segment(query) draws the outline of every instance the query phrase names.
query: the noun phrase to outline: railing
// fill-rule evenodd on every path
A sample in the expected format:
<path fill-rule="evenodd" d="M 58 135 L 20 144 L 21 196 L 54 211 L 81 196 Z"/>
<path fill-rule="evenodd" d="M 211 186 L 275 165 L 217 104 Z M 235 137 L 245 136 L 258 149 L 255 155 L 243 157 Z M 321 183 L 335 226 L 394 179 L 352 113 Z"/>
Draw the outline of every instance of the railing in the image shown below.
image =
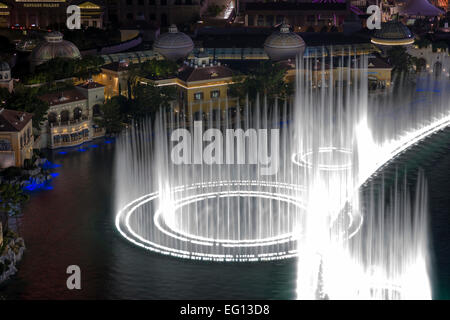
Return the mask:
<path fill-rule="evenodd" d="M 56 127 L 69 126 L 82 123 L 89 120 L 90 119 L 86 116 L 82 116 L 81 118 L 72 120 L 56 122 L 50 122 L 50 128 Z"/>
<path fill-rule="evenodd" d="M 83 137 L 75 139 L 76 140 L 66 141 L 62 141 L 55 143 L 56 142 L 52 142 L 51 147 L 52 148 L 73 146 L 78 145 L 82 143 L 90 140 L 89 136 L 83 136 Z"/>

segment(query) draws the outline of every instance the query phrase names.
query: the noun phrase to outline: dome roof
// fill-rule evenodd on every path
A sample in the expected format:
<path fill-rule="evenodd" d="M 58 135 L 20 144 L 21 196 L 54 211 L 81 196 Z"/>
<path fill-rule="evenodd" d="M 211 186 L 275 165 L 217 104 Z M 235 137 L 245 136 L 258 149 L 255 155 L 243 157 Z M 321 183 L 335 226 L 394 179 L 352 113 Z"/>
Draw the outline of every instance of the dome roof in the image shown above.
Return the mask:
<path fill-rule="evenodd" d="M 10 67 L 8 63 L 4 61 L 0 61 L 0 71 L 10 71 Z"/>
<path fill-rule="evenodd" d="M 288 25 L 283 24 L 280 29 L 280 30 L 273 33 L 267 38 L 264 44 L 264 49 L 271 59 L 276 60 L 285 60 L 290 58 L 294 58 L 297 54 L 303 54 L 305 47 L 305 42 L 300 36 L 295 33 L 290 31 Z"/>
<path fill-rule="evenodd" d="M 372 37 L 371 41 L 376 44 L 389 46 L 396 45 L 406 45 L 414 43 L 414 37 L 410 30 L 403 23 L 394 20 L 387 22 L 381 24 L 381 29 L 377 29 Z"/>
<path fill-rule="evenodd" d="M 57 31 L 49 32 L 45 37 L 45 41 L 36 46 L 31 55 L 31 63 L 35 66 L 43 63 L 57 57 L 66 58 L 81 58 L 80 52 L 76 46 L 71 42 L 63 40 L 63 34 Z"/>
<path fill-rule="evenodd" d="M 163 56 L 167 59 L 174 60 L 185 57 L 193 50 L 194 46 L 192 39 L 184 33 L 178 31 L 177 27 L 174 25 L 170 25 L 168 33 L 163 34 L 158 37 L 153 46 L 154 50 Z"/>

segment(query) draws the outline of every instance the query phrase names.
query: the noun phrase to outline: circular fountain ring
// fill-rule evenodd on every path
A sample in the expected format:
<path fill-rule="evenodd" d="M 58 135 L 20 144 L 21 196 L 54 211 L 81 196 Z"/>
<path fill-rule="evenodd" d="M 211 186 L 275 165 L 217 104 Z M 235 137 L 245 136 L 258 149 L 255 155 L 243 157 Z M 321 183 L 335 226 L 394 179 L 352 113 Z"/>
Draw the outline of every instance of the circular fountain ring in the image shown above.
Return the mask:
<path fill-rule="evenodd" d="M 294 226 L 291 231 L 263 237 L 246 239 L 240 239 L 214 238 L 191 233 L 180 229 L 164 219 L 163 208 L 156 208 L 160 193 L 155 192 L 143 196 L 129 203 L 119 211 L 116 217 L 116 226 L 119 232 L 128 240 L 136 245 L 152 251 L 177 257 L 197 260 L 228 261 L 261 261 L 285 259 L 296 256 L 296 243 L 298 236 L 298 231 Z M 303 211 L 305 206 L 300 202 L 299 194 L 304 191 L 303 187 L 296 185 L 278 182 L 252 181 L 216 181 L 176 187 L 172 190 L 177 197 L 171 209 L 178 210 L 184 206 L 210 198 L 223 197 L 252 197 L 278 201 L 292 205 Z M 139 228 L 133 227 L 132 219 L 135 214 L 139 215 L 139 225 L 146 225 L 146 231 L 151 230 L 151 236 L 145 237 Z M 191 193 L 187 196 L 179 197 L 187 192 Z"/>
<path fill-rule="evenodd" d="M 181 258 L 186 258 L 195 260 L 244 262 L 249 261 L 265 261 L 285 259 L 297 256 L 297 241 L 302 233 L 299 226 L 293 226 L 291 230 L 263 237 L 240 239 L 235 239 L 206 236 L 184 230 L 164 218 L 163 208 L 159 207 L 159 193 L 155 192 L 140 197 L 129 203 L 120 210 L 116 217 L 116 227 L 122 236 L 134 244 L 151 251 Z M 213 198 L 251 197 L 277 201 L 297 207 L 300 213 L 304 213 L 305 207 L 301 200 L 304 187 L 298 185 L 279 182 L 253 181 L 216 181 L 176 187 L 171 191 L 177 196 L 171 208 L 172 212 L 191 204 Z M 348 226 L 350 232 L 357 224 L 348 212 L 344 212 L 348 217 Z M 140 222 L 134 224 L 133 219 Z"/>
<path fill-rule="evenodd" d="M 353 152 L 349 149 L 333 147 L 321 147 L 318 151 L 319 155 L 334 155 L 339 157 L 343 157 L 345 161 L 342 161 L 342 163 L 336 164 L 331 163 L 329 164 L 324 161 L 319 161 L 318 169 L 322 171 L 340 171 L 347 170 L 351 169 L 352 165 L 351 157 Z M 303 167 L 312 168 L 313 164 L 311 158 L 315 152 L 311 150 L 303 154 L 297 153 L 292 154 L 291 161 L 297 165 Z"/>

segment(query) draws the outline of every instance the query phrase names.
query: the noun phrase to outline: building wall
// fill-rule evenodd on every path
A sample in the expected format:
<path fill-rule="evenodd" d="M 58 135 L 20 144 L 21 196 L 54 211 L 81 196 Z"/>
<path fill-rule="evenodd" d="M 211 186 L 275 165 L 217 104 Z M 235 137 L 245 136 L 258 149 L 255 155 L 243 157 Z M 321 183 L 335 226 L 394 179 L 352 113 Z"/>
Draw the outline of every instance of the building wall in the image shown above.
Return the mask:
<path fill-rule="evenodd" d="M 48 111 L 47 120 L 41 129 L 41 148 L 54 148 L 74 146 L 78 145 L 104 135 L 104 130 L 99 130 L 94 126 L 93 115 L 93 107 L 98 104 L 103 104 L 104 100 L 104 87 L 89 89 L 78 87 L 76 89 L 82 92 L 86 99 L 51 106 Z M 63 112 L 68 112 L 69 116 L 68 121 L 63 121 L 61 116 Z M 80 117 L 76 120 L 74 112 L 77 108 L 81 109 Z M 51 122 L 52 114 L 57 115 L 56 122 Z"/>
<path fill-rule="evenodd" d="M 322 81 L 322 77 L 327 81 L 329 81 L 331 75 L 333 76 L 334 84 L 338 86 L 341 85 L 338 81 L 340 73 L 341 73 L 343 77 L 343 81 L 347 82 L 349 81 L 346 77 L 348 68 L 344 67 L 345 68 L 335 68 L 331 70 L 329 69 L 322 70 L 312 71 L 312 85 L 318 87 Z M 368 68 L 368 76 L 373 79 L 386 86 L 389 86 L 391 83 L 391 68 Z M 296 69 L 289 69 L 286 75 L 286 80 L 291 82 L 295 81 L 296 73 Z M 351 78 L 350 80 L 359 75 L 359 69 L 350 68 L 350 74 Z"/>
<path fill-rule="evenodd" d="M 189 23 L 197 16 L 201 15 L 205 11 L 207 4 L 207 0 L 202 1 L 198 0 L 115 0 L 108 3 L 108 15 L 110 20 L 116 20 L 123 25 L 131 23 L 135 21 L 143 20 L 163 26 L 167 26 L 171 24 Z"/>
<path fill-rule="evenodd" d="M 34 140 L 32 132 L 32 121 L 29 121 L 27 125 L 19 132 L 0 132 L 0 141 L 8 141 L 10 144 L 10 150 L 0 150 L 0 166 L 3 168 L 11 166 L 17 166 L 19 167 L 23 165 L 25 159 L 31 159 L 33 152 L 33 148 Z"/>
<path fill-rule="evenodd" d="M 98 104 L 102 104 L 104 103 L 105 95 L 105 87 L 101 87 L 89 89 L 84 88 L 77 86 L 76 89 L 80 91 L 86 98 L 87 96 L 87 115 L 92 118 L 92 110 L 94 105 Z"/>
<path fill-rule="evenodd" d="M 407 46 L 408 53 L 417 58 L 421 58 L 425 59 L 426 63 L 426 71 L 429 73 L 436 73 L 437 70 L 440 73 L 448 76 L 450 69 L 450 58 L 449 51 L 446 51 L 438 49 L 436 52 L 433 52 L 431 44 L 428 48 L 419 48 L 415 46 Z"/>
<path fill-rule="evenodd" d="M 93 76 L 93 80 L 105 86 L 104 89 L 104 95 L 105 99 L 110 99 L 111 97 L 119 95 L 119 90 L 121 95 L 127 96 L 128 89 L 127 84 L 127 72 L 118 72 L 107 69 L 102 69 L 102 72 L 98 74 Z"/>
<path fill-rule="evenodd" d="M 67 18 L 66 9 L 69 4 L 69 1 L 61 0 L 48 1 L 22 0 L 19 2 L 9 0 L 9 2 L 13 2 L 10 14 L 10 26 L 18 25 L 27 27 L 33 25 L 46 28 L 49 25 L 55 23 L 65 23 Z"/>
<path fill-rule="evenodd" d="M 231 77 L 221 78 L 222 79 L 188 82 L 184 82 L 177 78 L 155 81 L 156 85 L 164 86 L 165 85 L 175 85 L 177 88 L 178 100 L 175 108 L 177 112 L 181 112 L 187 115 L 201 111 L 207 113 L 212 109 L 224 109 L 234 107 L 236 106 L 236 100 L 228 96 L 228 90 L 229 84 L 233 82 Z M 140 78 L 141 83 L 146 83 L 151 81 L 151 80 Z M 212 92 L 218 92 L 220 96 L 216 97 L 212 96 Z M 200 94 L 201 99 L 198 99 Z"/>
<path fill-rule="evenodd" d="M 4 71 L 0 71 L 0 88 L 6 88 L 10 91 L 8 92 L 12 92 L 13 88 L 13 81 L 11 77 L 11 72 L 10 70 L 6 70 Z"/>

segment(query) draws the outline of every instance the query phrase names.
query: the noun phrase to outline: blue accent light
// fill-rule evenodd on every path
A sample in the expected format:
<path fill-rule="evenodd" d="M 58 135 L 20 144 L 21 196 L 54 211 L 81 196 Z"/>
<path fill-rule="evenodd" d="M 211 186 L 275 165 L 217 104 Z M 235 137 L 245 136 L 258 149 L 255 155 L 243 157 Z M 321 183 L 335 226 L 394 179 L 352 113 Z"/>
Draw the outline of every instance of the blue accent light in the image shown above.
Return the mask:
<path fill-rule="evenodd" d="M 52 186 L 48 185 L 48 182 L 41 183 L 37 183 L 33 182 L 28 185 L 24 187 L 23 186 L 23 190 L 28 191 L 35 191 L 43 189 L 44 190 L 52 190 L 53 188 Z"/>
<path fill-rule="evenodd" d="M 51 169 L 61 167 L 61 165 L 59 164 L 55 164 L 47 160 L 42 166 L 43 169 Z"/>
<path fill-rule="evenodd" d="M 63 155 L 64 155 L 68 153 L 65 151 L 61 151 L 57 153 Z"/>

